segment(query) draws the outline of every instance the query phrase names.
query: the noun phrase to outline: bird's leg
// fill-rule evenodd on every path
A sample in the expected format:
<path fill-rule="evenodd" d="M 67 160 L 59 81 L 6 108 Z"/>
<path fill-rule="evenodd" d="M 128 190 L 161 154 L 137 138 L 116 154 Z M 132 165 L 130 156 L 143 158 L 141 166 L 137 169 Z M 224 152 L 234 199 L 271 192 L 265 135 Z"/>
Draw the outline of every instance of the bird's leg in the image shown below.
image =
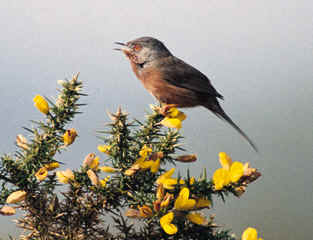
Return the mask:
<path fill-rule="evenodd" d="M 167 104 L 163 105 L 160 109 L 160 114 L 161 114 L 165 116 L 171 108 L 175 108 L 178 107 L 178 104 Z"/>

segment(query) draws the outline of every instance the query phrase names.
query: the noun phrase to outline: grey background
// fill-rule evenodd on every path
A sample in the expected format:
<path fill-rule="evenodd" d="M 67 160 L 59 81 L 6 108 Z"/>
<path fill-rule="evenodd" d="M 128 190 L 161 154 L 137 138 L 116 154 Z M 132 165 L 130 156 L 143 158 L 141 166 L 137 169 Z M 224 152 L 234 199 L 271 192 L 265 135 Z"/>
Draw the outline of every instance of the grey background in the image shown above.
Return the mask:
<path fill-rule="evenodd" d="M 0 5 L 0 105 L 0 153 L 13 152 L 15 136 L 23 131 L 20 126 L 31 126 L 30 120 L 44 117 L 33 106 L 32 98 L 37 94 L 55 97 L 57 87 L 56 80 L 71 77 L 72 73 L 80 71 L 85 85 L 85 92 L 90 95 L 82 100 L 89 105 L 83 109 L 84 114 L 77 117 L 71 126 L 77 128 L 80 137 L 70 149 L 58 159 L 67 163 L 66 167 L 77 168 L 87 153 L 96 151 L 97 144 L 96 131 L 102 128 L 104 122 L 108 120 L 106 110 L 114 111 L 119 104 L 135 117 L 142 120 L 148 105 L 155 101 L 144 89 L 131 71 L 129 64 L 122 54 L 112 51 L 114 41 L 127 41 L 142 36 L 152 36 L 161 39 L 174 54 L 195 66 L 209 77 L 226 99 L 221 105 L 258 145 L 261 154 L 256 154 L 244 140 L 230 127 L 202 108 L 184 110 L 188 117 L 184 123 L 182 132 L 189 152 L 198 154 L 198 162 L 179 166 L 182 173 L 189 167 L 192 174 L 198 175 L 200 168 L 206 167 L 211 175 L 219 166 L 217 153 L 224 150 L 235 160 L 249 162 L 263 173 L 263 177 L 250 186 L 241 199 L 231 197 L 225 204 L 219 203 L 209 212 L 217 214 L 217 222 L 231 229 L 239 236 L 247 226 L 257 227 L 264 239 L 311 239 L 313 218 L 312 199 L 312 97 L 313 93 L 312 46 L 312 0 L 274 0 L 250 1 L 246 0 L 216 1 L 69 1 L 31 1 L 1 0 Z M 16 217 L 0 217 L 0 236 L 6 237 L 9 233 L 15 235 L 18 231 L 10 221 Z"/>

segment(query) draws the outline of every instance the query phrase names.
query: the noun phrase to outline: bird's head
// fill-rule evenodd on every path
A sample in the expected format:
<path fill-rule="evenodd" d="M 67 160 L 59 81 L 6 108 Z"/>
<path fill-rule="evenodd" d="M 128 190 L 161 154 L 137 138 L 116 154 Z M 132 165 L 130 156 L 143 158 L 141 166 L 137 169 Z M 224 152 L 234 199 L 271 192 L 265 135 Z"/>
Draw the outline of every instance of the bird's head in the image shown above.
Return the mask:
<path fill-rule="evenodd" d="M 141 37 L 126 43 L 116 42 L 115 43 L 122 46 L 119 48 L 115 48 L 115 50 L 119 50 L 123 51 L 126 56 L 132 61 L 137 64 L 143 64 L 156 60 L 160 58 L 171 56 L 170 52 L 161 41 L 151 37 Z"/>

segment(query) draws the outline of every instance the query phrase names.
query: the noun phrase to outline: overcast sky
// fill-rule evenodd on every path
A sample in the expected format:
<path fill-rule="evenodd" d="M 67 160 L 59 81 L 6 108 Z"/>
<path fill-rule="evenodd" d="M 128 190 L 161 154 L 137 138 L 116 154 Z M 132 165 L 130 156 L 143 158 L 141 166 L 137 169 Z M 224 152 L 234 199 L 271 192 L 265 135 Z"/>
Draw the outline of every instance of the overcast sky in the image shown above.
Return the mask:
<path fill-rule="evenodd" d="M 221 105 L 233 119 L 258 145 L 260 153 L 256 154 L 237 132 L 203 108 L 189 109 L 184 110 L 188 117 L 184 123 L 182 132 L 185 137 L 186 147 L 190 152 L 198 155 L 198 162 L 180 166 L 182 174 L 188 166 L 192 174 L 199 175 L 199 168 L 206 167 L 211 175 L 219 166 L 217 155 L 221 151 L 225 151 L 235 160 L 250 163 L 264 174 L 261 179 L 250 186 L 242 199 L 232 198 L 224 204 L 217 204 L 210 213 L 216 213 L 218 222 L 230 228 L 238 235 L 248 226 L 256 227 L 265 239 L 310 239 L 312 235 L 312 160 L 313 128 L 312 99 L 313 93 L 312 16 L 313 2 L 306 0 L 273 0 L 251 1 L 245 0 L 185 1 L 179 0 L 159 1 L 70 1 L 2 0 L 0 4 L 0 65 L 0 103 L 0 153 L 13 152 L 15 136 L 23 131 L 21 126 L 32 126 L 29 120 L 42 119 L 42 115 L 33 106 L 32 98 L 37 94 L 55 97 L 58 79 L 70 78 L 72 74 L 79 71 L 84 82 L 85 92 L 90 95 L 81 100 L 89 106 L 82 109 L 84 114 L 78 116 L 70 127 L 74 126 L 79 132 L 79 139 L 59 160 L 66 162 L 66 167 L 77 168 L 87 153 L 94 152 L 99 141 L 96 137 L 96 131 L 101 129 L 107 119 L 106 110 L 114 111 L 119 104 L 128 111 L 131 116 L 142 120 L 148 105 L 155 101 L 144 89 L 131 71 L 129 63 L 121 53 L 112 50 L 114 41 L 128 41 L 141 36 L 153 36 L 164 42 L 171 52 L 197 68 L 209 77 L 216 88 L 226 99 Z M 10 221 L 15 218 L 0 217 L 0 234 L 16 233 L 16 229 Z"/>

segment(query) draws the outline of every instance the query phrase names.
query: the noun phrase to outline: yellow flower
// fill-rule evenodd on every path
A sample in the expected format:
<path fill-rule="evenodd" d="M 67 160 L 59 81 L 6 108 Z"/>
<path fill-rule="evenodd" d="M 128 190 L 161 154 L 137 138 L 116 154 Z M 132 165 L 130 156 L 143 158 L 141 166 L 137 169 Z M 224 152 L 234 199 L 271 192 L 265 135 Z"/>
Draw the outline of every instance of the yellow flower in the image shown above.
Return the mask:
<path fill-rule="evenodd" d="M 174 206 L 175 209 L 180 210 L 188 210 L 192 209 L 196 205 L 196 201 L 193 199 L 189 199 L 189 189 L 185 187 L 183 188 L 182 188 L 178 196 L 175 201 Z"/>
<path fill-rule="evenodd" d="M 138 206 L 138 207 L 140 214 L 141 217 L 146 218 L 151 217 L 153 214 L 153 212 L 151 208 L 145 205 L 141 206 L 143 207 Z"/>
<path fill-rule="evenodd" d="M 160 152 L 151 154 L 153 150 L 145 145 L 144 145 L 140 151 L 139 154 L 140 156 L 132 166 L 123 173 L 128 176 L 132 176 L 135 173 L 140 169 L 146 169 L 150 168 L 150 170 L 152 173 L 156 173 L 159 169 L 160 165 L 160 158 L 163 157 L 163 153 Z M 147 157 L 149 159 L 151 159 L 146 161 Z"/>
<path fill-rule="evenodd" d="M 99 157 L 98 157 L 93 153 L 89 153 L 91 154 L 88 154 L 85 158 L 83 162 L 83 167 L 84 167 L 88 166 L 89 168 L 97 170 L 99 165 Z"/>
<path fill-rule="evenodd" d="M 198 198 L 195 206 L 196 209 L 206 208 L 209 208 L 211 205 L 211 201 L 209 200 L 204 198 L 200 198 L 199 200 Z"/>
<path fill-rule="evenodd" d="M 161 184 L 159 185 L 158 185 L 156 193 L 156 196 L 158 200 L 162 200 L 164 196 L 164 188 L 162 184 Z"/>
<path fill-rule="evenodd" d="M 236 182 L 243 176 L 244 172 L 244 165 L 240 162 L 235 162 L 231 165 L 230 170 L 231 181 L 234 183 Z"/>
<path fill-rule="evenodd" d="M 165 116 L 165 117 L 160 123 L 165 126 L 169 128 L 175 128 L 180 129 L 182 126 L 182 121 L 186 119 L 186 115 L 182 112 L 181 112 L 176 108 L 173 108 L 169 109 Z"/>
<path fill-rule="evenodd" d="M 182 179 L 180 179 L 179 182 L 179 184 L 184 185 L 185 183 L 186 182 Z"/>
<path fill-rule="evenodd" d="M 2 215 L 11 216 L 9 215 L 14 215 L 16 212 L 15 208 L 8 206 L 3 206 L 0 210 L 0 214 Z"/>
<path fill-rule="evenodd" d="M 107 166 L 101 166 L 103 167 L 99 167 L 99 170 L 103 171 L 101 172 L 112 173 L 117 172 L 120 170 Z"/>
<path fill-rule="evenodd" d="M 171 168 L 171 169 L 163 174 L 158 178 L 156 182 L 158 185 L 161 184 L 162 184 L 162 182 L 166 179 L 172 178 L 171 177 L 173 174 L 175 170 L 175 168 Z"/>
<path fill-rule="evenodd" d="M 189 181 L 189 184 L 192 185 L 194 184 L 196 180 L 195 181 L 195 177 L 191 177 Z"/>
<path fill-rule="evenodd" d="M 110 176 L 108 176 L 103 179 L 99 181 L 101 187 L 106 187 L 108 180 L 109 182 Z"/>
<path fill-rule="evenodd" d="M 36 177 L 38 181 L 42 181 L 47 177 L 48 173 L 48 172 L 47 168 L 43 167 L 41 168 L 35 173 L 35 177 Z"/>
<path fill-rule="evenodd" d="M 244 240 L 262 240 L 264 239 L 260 238 L 257 237 L 258 233 L 257 235 L 257 230 L 254 228 L 253 228 L 250 227 L 246 229 L 243 233 L 241 239 Z"/>
<path fill-rule="evenodd" d="M 89 169 L 87 172 L 87 174 L 92 184 L 93 185 L 97 186 L 99 182 L 99 179 L 97 175 L 92 171 L 94 170 Z"/>
<path fill-rule="evenodd" d="M 215 171 L 213 175 L 213 182 L 216 190 L 221 190 L 224 186 L 228 185 L 231 181 L 230 175 L 229 171 L 223 168 L 220 168 Z"/>
<path fill-rule="evenodd" d="M 149 147 L 146 146 L 148 145 L 144 145 L 141 150 L 140 149 L 139 155 L 145 159 L 148 157 L 146 156 L 148 156 L 152 153 L 152 149 Z"/>
<path fill-rule="evenodd" d="M 193 213 L 188 213 L 186 217 L 187 219 L 193 223 L 200 225 L 205 225 L 207 222 L 206 218 L 204 217 L 199 213 L 191 212 Z"/>
<path fill-rule="evenodd" d="M 216 190 L 220 190 L 225 186 L 231 183 L 231 182 L 234 183 L 240 180 L 240 179 L 244 174 L 244 173 L 246 166 L 239 162 L 232 162 L 231 158 L 230 158 L 226 153 L 223 152 L 219 153 L 219 160 L 221 164 L 222 168 L 216 170 L 213 175 L 213 181 Z"/>
<path fill-rule="evenodd" d="M 172 222 L 174 218 L 174 214 L 173 212 L 169 212 L 169 213 L 160 218 L 160 224 L 163 229 L 168 235 L 172 235 L 176 233 L 177 233 L 178 229 L 177 228 L 174 224 L 170 223 Z"/>
<path fill-rule="evenodd" d="M 167 207 L 172 199 L 174 198 L 173 194 L 166 193 L 166 194 L 163 199 L 161 203 L 160 202 L 160 207 L 163 208 Z"/>
<path fill-rule="evenodd" d="M 232 159 L 224 152 L 220 152 L 219 155 L 219 160 L 221 165 L 224 169 L 229 170 L 231 165 L 232 165 Z"/>
<path fill-rule="evenodd" d="M 74 175 L 72 171 L 73 170 L 68 169 L 64 171 L 57 171 L 56 173 L 57 179 L 58 177 L 59 182 L 67 184 L 68 183 L 71 181 L 74 181 Z"/>
<path fill-rule="evenodd" d="M 109 145 L 99 145 L 97 148 L 99 151 L 105 153 L 109 155 L 110 153 L 111 146 Z"/>
<path fill-rule="evenodd" d="M 152 161 L 154 160 L 144 161 L 140 163 L 139 164 L 140 168 L 145 169 L 150 168 L 150 170 L 152 173 L 156 173 L 159 169 L 160 165 L 160 159 L 156 159 L 158 160 Z"/>
<path fill-rule="evenodd" d="M 174 189 L 174 185 L 176 185 L 178 181 L 174 178 L 171 178 L 175 170 L 175 168 L 173 168 L 163 174 L 158 178 L 156 182 L 158 186 L 159 185 L 162 184 L 165 189 L 170 189 L 168 190 Z"/>
<path fill-rule="evenodd" d="M 65 131 L 64 136 L 63 134 L 63 139 L 65 146 L 71 145 L 74 141 L 77 136 L 77 131 L 73 128 L 70 129 Z"/>
<path fill-rule="evenodd" d="M 176 187 L 173 185 L 177 185 L 177 179 L 171 178 L 167 178 L 169 179 L 164 179 L 164 181 L 162 183 L 164 188 L 170 190 L 174 189 Z"/>
<path fill-rule="evenodd" d="M 128 169 L 123 173 L 126 174 L 124 175 L 131 176 L 137 172 L 140 168 L 139 164 L 135 164 L 131 166 L 132 167 Z"/>
<path fill-rule="evenodd" d="M 57 162 L 54 162 L 46 164 L 43 166 L 49 171 L 53 170 L 59 167 L 61 165 Z"/>
<path fill-rule="evenodd" d="M 45 98 L 39 95 L 36 95 L 33 100 L 34 101 L 34 105 L 38 110 L 44 114 L 48 114 L 49 111 L 49 107 L 48 103 L 45 99 Z"/>
<path fill-rule="evenodd" d="M 16 191 L 12 193 L 7 197 L 6 202 L 6 203 L 11 204 L 17 203 L 22 201 L 25 200 L 27 194 L 26 191 L 20 190 L 18 191 Z"/>

